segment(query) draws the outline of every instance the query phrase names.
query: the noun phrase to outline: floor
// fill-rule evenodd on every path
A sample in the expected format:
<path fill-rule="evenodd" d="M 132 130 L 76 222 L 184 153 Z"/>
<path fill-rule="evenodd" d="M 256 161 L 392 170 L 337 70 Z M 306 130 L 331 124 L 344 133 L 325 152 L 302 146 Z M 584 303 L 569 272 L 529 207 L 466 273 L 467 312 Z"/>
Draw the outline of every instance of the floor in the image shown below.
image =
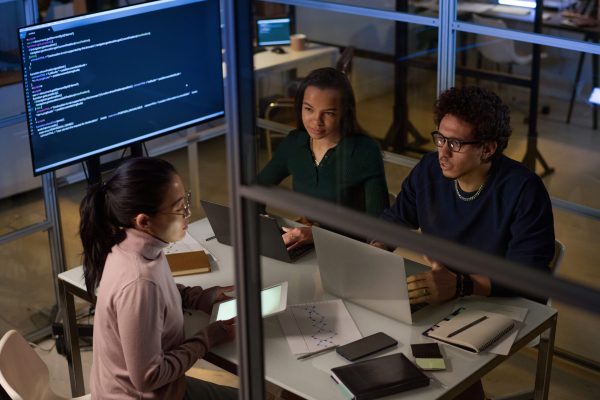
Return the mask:
<path fill-rule="evenodd" d="M 556 113 L 540 117 L 540 150 L 557 172 L 544 180 L 552 196 L 600 208 L 600 156 L 600 134 L 590 128 L 590 110 L 583 105 L 576 109 L 574 121 L 569 127 L 562 122 L 565 103 L 545 99 Z M 43 326 L 53 314 L 54 295 L 45 233 L 40 233 L 0 246 L 0 259 L 4 265 L 0 270 L 0 334 L 14 327 L 24 332 Z M 599 256 L 589 238 L 600 238 L 600 223 L 560 210 L 555 210 L 555 222 L 557 237 L 567 245 L 567 252 L 559 276 L 598 288 L 600 284 Z M 595 339 L 600 325 L 600 317 L 576 310 L 563 304 L 554 303 L 559 312 L 559 321 L 556 344 L 559 348 L 600 365 L 600 343 Z M 599 369 L 587 369 L 557 357 L 554 361 L 550 399 L 596 399 L 600 383 Z M 203 199 L 224 203 L 228 202 L 225 139 L 221 137 L 198 144 L 201 174 L 200 187 Z M 532 387 L 535 367 L 535 350 L 527 349 L 520 352 L 485 377 L 484 386 L 489 396 L 497 396 Z M 59 188 L 59 196 L 66 263 L 69 267 L 79 265 L 81 248 L 77 237 L 78 205 L 85 187 L 82 182 Z M 42 220 L 44 215 L 40 192 L 33 191 L 0 201 L 0 235 Z M 391 120 L 391 95 L 362 102 L 359 106 L 359 120 L 374 137 L 383 138 Z M 65 359 L 56 353 L 52 339 L 38 344 L 37 350 L 51 369 L 51 385 L 59 393 L 69 395 L 69 382 Z M 516 159 L 521 159 L 525 151 L 526 124 L 522 124 L 524 109 L 513 108 L 514 135 L 506 154 Z M 411 118 L 421 132 L 429 132 L 434 128 L 430 114 L 431 106 L 416 97 L 411 110 Z M 200 360 L 194 373 L 205 378 L 235 384 L 235 378 Z M 400 185 L 409 170 L 395 165 L 385 165 L 390 192 L 398 192 Z M 185 148 L 163 156 L 176 165 L 185 183 L 189 180 Z M 84 352 L 83 357 L 86 378 L 91 364 L 91 352 Z M 203 218 L 202 209 L 194 209 L 192 219 Z M 277 390 L 270 387 L 270 397 L 277 397 Z M 78 308 L 85 313 L 85 303 Z M 521 104 L 516 93 L 516 105 Z"/>

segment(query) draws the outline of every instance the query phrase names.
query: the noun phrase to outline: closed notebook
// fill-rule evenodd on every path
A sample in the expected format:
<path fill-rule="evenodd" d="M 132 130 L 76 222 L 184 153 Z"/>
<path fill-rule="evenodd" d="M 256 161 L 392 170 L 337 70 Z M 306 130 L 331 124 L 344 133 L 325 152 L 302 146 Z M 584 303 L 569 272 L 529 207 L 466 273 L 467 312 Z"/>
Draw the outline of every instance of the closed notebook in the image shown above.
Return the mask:
<path fill-rule="evenodd" d="M 427 336 L 462 348 L 472 352 L 478 353 L 484 350 L 511 330 L 514 326 L 514 320 L 506 316 L 486 311 L 471 309 L 466 309 L 461 307 L 449 316 L 432 327 L 423 334 Z"/>
<path fill-rule="evenodd" d="M 376 358 L 331 369 L 333 379 L 340 385 L 340 389 L 349 397 L 358 400 L 373 399 L 429 385 L 429 378 L 422 372 L 402 353 L 398 353 Z"/>
<path fill-rule="evenodd" d="M 211 270 L 209 259 L 205 252 L 199 250 L 197 251 L 193 251 L 167 254 L 166 257 L 173 276 L 177 276 L 195 274 L 210 272 Z"/>

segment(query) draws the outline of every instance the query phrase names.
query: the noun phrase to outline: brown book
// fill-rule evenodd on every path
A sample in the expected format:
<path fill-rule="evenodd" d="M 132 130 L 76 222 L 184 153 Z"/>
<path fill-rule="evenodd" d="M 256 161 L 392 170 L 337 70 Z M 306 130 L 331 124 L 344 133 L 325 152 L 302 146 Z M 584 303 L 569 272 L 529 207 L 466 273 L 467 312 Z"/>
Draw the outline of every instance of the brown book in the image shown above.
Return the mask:
<path fill-rule="evenodd" d="M 211 266 L 207 254 L 203 251 L 197 251 L 183 252 L 167 254 L 166 257 L 173 275 L 176 276 L 205 273 L 211 271 Z"/>

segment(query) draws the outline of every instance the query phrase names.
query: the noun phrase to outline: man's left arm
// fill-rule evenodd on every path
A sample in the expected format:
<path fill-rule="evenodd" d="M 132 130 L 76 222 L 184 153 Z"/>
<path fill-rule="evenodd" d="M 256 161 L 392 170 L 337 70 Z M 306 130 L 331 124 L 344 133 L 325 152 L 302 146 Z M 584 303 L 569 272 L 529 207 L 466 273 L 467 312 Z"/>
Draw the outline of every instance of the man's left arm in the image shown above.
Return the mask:
<path fill-rule="evenodd" d="M 553 215 L 551 201 L 544 185 L 540 178 L 536 176 L 524 185 L 514 209 L 514 218 L 509 230 L 511 235 L 504 258 L 514 261 L 531 268 L 537 269 L 543 272 L 550 272 L 549 266 L 554 254 L 555 241 Z M 503 286 L 492 283 L 491 296 L 513 296 L 522 294 Z M 545 302 L 542 298 L 534 298 L 538 301 Z"/>

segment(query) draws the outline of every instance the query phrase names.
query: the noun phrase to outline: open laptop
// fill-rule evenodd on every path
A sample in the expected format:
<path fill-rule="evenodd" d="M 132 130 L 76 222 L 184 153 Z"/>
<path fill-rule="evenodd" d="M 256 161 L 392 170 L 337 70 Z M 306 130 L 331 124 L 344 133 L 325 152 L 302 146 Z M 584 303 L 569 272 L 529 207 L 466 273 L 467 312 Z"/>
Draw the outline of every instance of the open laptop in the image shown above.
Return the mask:
<path fill-rule="evenodd" d="M 393 253 L 321 228 L 312 226 L 313 235 L 321 279 L 324 290 L 332 294 L 404 323 L 412 324 L 413 318 L 411 307 L 408 296 L 406 277 L 416 273 L 428 271 L 428 267 L 403 258 Z M 418 309 L 429 308 L 425 306 Z"/>
<path fill-rule="evenodd" d="M 312 244 L 296 248 L 292 250 L 288 251 L 281 235 L 283 232 L 279 224 L 278 220 L 272 217 L 260 215 L 260 239 L 261 255 L 271 258 L 290 263 L 295 261 L 315 247 Z M 231 239 L 229 217 L 229 207 L 222 205 L 201 200 L 201 204 L 209 221 L 218 242 L 231 246 Z"/>

